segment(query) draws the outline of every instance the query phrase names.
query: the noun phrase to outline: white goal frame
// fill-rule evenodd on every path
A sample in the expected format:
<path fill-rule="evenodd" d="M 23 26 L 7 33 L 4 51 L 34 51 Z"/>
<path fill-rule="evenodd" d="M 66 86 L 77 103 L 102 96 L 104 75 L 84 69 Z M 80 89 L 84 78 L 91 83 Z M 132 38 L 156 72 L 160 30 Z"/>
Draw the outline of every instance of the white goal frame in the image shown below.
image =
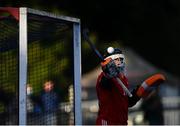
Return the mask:
<path fill-rule="evenodd" d="M 20 7 L 19 10 L 19 124 L 22 125 L 26 125 L 27 119 L 26 119 L 27 114 L 26 105 L 26 94 L 27 74 L 27 44 L 28 40 L 27 33 L 28 33 L 27 28 L 28 21 L 27 19 L 27 15 L 30 14 L 38 15 L 56 19 L 72 23 L 73 25 L 73 38 L 74 58 L 74 103 L 75 125 L 81 125 L 82 123 L 81 101 L 81 34 L 80 19 L 67 16 L 61 16 L 47 12 L 24 7 Z"/>

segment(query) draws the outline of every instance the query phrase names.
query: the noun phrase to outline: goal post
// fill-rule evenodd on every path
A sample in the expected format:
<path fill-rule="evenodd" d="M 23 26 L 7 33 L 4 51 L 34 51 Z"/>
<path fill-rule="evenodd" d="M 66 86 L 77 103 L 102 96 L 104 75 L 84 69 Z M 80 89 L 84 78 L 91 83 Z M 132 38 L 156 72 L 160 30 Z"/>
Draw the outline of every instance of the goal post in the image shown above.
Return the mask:
<path fill-rule="evenodd" d="M 5 71 L 1 70 L 0 73 L 1 78 L 0 83 L 0 87 L 12 87 L 10 78 L 17 78 L 17 83 L 14 89 L 18 96 L 19 101 L 18 106 L 19 124 L 46 124 L 47 119 L 46 117 L 51 120 L 47 122 L 47 123 L 52 122 L 58 124 L 73 124 L 82 125 L 81 98 L 81 34 L 80 19 L 72 17 L 66 16 L 57 15 L 52 13 L 47 12 L 24 7 L 16 8 L 11 8 L 1 7 L 0 9 L 0 25 L 1 31 L 0 44 L 3 48 L 0 47 L 0 58 L 5 60 L 0 62 L 0 67 L 2 67 L 6 64 L 7 70 L 5 67 Z M 49 114 L 46 110 L 43 100 L 42 93 L 43 92 L 44 84 L 47 80 L 54 83 L 54 90 L 58 95 L 60 103 L 58 106 L 56 116 L 47 116 L 51 114 Z M 33 104 L 33 110 L 29 110 L 28 99 L 29 97 L 27 93 L 27 85 L 30 85 L 33 90 L 31 99 L 34 103 Z M 15 75 L 9 75 L 9 68 L 13 66 L 6 63 L 13 64 L 14 68 L 19 71 Z M 10 55 L 15 55 L 10 53 L 12 50 L 17 53 L 16 57 L 13 62 Z M 5 16 L 1 16 L 5 11 L 11 15 Z M 4 124 L 8 123 L 7 119 L 5 119 Z M 56 98 L 44 98 L 50 100 Z M 69 90 L 72 86 L 74 90 Z M 15 42 L 17 43 L 15 45 L 11 44 Z M 54 117 L 54 120 L 49 118 Z M 10 89 L 9 92 L 13 92 Z M 7 56 L 4 54 L 8 54 Z M 47 107 L 48 109 L 51 107 Z"/>

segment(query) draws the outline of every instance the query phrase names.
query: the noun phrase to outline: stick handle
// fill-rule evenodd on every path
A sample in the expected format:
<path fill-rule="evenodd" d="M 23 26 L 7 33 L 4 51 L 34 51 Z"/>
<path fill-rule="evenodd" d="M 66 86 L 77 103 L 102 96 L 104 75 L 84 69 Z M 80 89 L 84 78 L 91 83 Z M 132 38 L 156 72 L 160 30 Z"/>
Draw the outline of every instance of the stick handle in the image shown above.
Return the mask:
<path fill-rule="evenodd" d="M 116 79 L 123 89 L 128 95 L 130 97 L 132 97 L 132 94 L 130 92 L 120 79 L 116 77 L 115 79 Z"/>
<path fill-rule="evenodd" d="M 88 35 L 89 31 L 86 29 L 84 30 L 83 31 L 83 36 L 88 43 L 91 48 L 96 54 L 100 59 L 102 61 L 104 61 L 104 58 L 98 50 L 93 43 L 89 38 Z"/>

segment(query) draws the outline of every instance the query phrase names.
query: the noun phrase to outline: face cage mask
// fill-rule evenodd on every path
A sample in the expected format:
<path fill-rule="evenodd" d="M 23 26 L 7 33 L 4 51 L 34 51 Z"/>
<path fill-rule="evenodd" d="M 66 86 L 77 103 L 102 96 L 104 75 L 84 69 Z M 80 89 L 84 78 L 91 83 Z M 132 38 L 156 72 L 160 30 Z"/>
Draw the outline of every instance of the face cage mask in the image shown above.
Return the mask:
<path fill-rule="evenodd" d="M 119 71 L 119 73 L 121 73 L 125 75 L 126 75 L 125 64 L 125 62 L 122 62 L 124 63 L 120 63 L 122 64 L 118 66 L 117 67 Z"/>

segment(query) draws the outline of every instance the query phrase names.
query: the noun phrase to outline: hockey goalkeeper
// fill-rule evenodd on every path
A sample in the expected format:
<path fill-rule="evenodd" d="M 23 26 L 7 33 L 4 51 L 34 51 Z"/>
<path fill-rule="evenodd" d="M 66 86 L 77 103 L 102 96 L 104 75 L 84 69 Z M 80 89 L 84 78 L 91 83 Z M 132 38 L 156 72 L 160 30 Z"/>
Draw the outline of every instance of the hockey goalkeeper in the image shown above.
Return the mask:
<path fill-rule="evenodd" d="M 131 92 L 132 96 L 133 97 L 129 97 L 117 80 L 116 78 L 119 78 L 123 83 L 128 90 L 128 80 L 125 75 L 125 57 L 121 50 L 117 48 L 109 47 L 107 50 L 106 54 L 104 56 L 104 61 L 101 62 L 102 70 L 102 71 L 98 77 L 96 87 L 97 95 L 99 103 L 99 109 L 98 116 L 96 122 L 97 125 L 127 125 L 128 115 L 128 107 L 131 107 L 135 105 L 142 97 L 146 97 L 160 84 L 165 80 L 164 76 L 161 74 L 156 74 L 148 78 L 141 84 Z"/>

